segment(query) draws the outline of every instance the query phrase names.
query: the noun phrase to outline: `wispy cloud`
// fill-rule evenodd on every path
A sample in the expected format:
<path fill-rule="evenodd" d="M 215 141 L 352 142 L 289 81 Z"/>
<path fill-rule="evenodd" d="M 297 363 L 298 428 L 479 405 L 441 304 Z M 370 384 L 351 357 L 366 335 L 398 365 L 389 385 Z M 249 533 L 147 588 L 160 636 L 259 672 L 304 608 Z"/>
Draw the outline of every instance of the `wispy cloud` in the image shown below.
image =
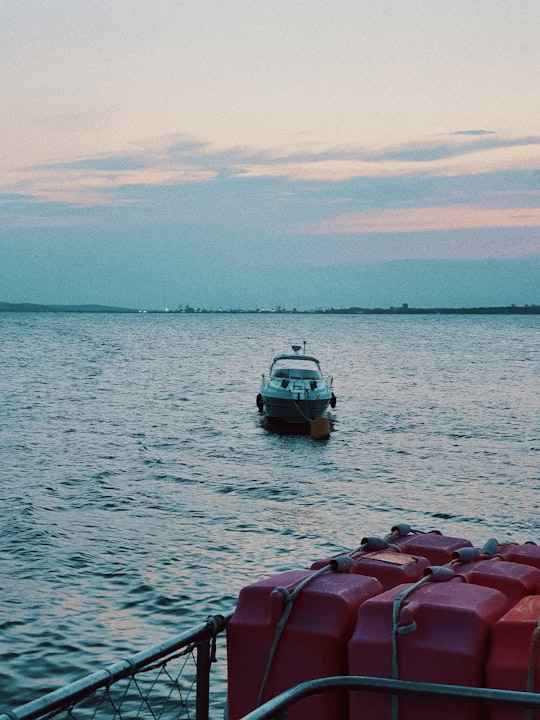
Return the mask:
<path fill-rule="evenodd" d="M 111 203 L 113 199 L 110 190 L 124 186 L 166 185 L 210 181 L 217 176 L 250 178 L 261 177 L 283 177 L 295 181 L 341 181 L 352 178 L 402 177 L 407 175 L 456 176 L 498 171 L 510 168 L 540 169 L 540 136 L 501 138 L 488 131 L 470 130 L 453 133 L 454 138 L 446 137 L 382 148 L 330 147 L 315 149 L 311 147 L 292 147 L 265 152 L 236 147 L 217 149 L 207 143 L 183 138 L 167 138 L 143 148 L 135 148 L 132 153 L 113 153 L 18 169 L 0 177 L 0 191 L 33 195 L 38 198 L 76 204 Z"/>
<path fill-rule="evenodd" d="M 295 180 L 320 180 L 337 181 L 357 177 L 391 177 L 426 174 L 434 177 L 466 175 L 499 171 L 509 168 L 540 169 L 540 136 L 531 136 L 519 138 L 496 138 L 491 136 L 487 138 L 458 141 L 447 138 L 417 142 L 382 148 L 332 148 L 316 152 L 304 152 L 292 151 L 288 154 L 276 154 L 266 157 L 263 162 L 251 157 L 247 163 L 238 158 L 243 175 L 247 177 L 280 175 Z"/>
<path fill-rule="evenodd" d="M 344 213 L 311 227 L 305 225 L 302 231 L 316 234 L 400 233 L 436 231 L 482 228 L 515 228 L 540 227 L 540 208 L 512 208 L 500 209 L 463 204 L 442 206 L 389 210 L 384 210 Z"/>
<path fill-rule="evenodd" d="M 473 136 L 492 135 L 496 133 L 492 131 L 480 129 L 470 129 L 468 130 L 463 130 L 455 131 L 450 135 L 469 135 Z"/>
<path fill-rule="evenodd" d="M 463 130 L 449 136 L 384 148 L 325 147 L 299 146 L 264 152 L 244 147 L 217 148 L 208 143 L 184 136 L 168 136 L 133 148 L 133 152 L 111 153 L 24 168 L 4 176 L 0 186 L 0 210 L 3 224 L 21 226 L 26 220 L 32 226 L 98 222 L 91 211 L 105 208 L 99 220 L 103 225 L 120 221 L 109 214 L 116 209 L 130 211 L 132 223 L 138 211 L 159 221 L 229 224 L 240 223 L 252 228 L 272 217 L 273 233 L 333 235 L 418 232 L 480 228 L 524 228 L 540 226 L 539 196 L 532 191 L 534 179 L 540 169 L 540 137 L 500 138 L 485 130 Z"/>

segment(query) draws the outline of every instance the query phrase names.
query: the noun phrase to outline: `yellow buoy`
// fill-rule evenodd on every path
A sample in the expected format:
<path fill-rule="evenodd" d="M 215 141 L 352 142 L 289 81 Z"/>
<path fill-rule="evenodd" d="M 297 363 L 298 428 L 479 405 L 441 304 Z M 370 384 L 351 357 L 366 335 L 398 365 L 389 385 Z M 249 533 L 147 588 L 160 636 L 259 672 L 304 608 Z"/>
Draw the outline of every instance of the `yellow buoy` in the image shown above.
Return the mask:
<path fill-rule="evenodd" d="M 321 417 L 317 417 L 310 422 L 311 437 L 314 439 L 327 439 L 330 435 L 330 424 L 328 420 Z"/>

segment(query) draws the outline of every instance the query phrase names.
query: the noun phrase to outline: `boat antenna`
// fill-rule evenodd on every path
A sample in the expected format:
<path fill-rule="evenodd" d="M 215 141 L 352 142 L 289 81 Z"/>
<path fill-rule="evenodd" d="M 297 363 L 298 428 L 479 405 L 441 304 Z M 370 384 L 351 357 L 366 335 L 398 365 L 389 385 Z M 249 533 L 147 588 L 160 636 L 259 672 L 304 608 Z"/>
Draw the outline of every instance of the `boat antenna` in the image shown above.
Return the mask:
<path fill-rule="evenodd" d="M 303 344 L 303 353 L 305 356 L 306 352 L 306 342 L 304 339 Z"/>

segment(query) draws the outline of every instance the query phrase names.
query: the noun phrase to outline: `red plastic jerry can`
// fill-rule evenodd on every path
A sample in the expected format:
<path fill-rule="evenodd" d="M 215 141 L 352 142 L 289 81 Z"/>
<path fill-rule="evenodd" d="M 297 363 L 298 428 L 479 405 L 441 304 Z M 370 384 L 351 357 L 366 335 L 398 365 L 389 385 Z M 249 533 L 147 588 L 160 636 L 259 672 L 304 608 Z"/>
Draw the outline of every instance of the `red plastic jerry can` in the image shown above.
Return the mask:
<path fill-rule="evenodd" d="M 399 586 L 367 601 L 360 607 L 357 624 L 349 645 L 349 671 L 351 675 L 383 677 L 413 681 L 463 685 L 476 687 L 483 685 L 491 629 L 495 621 L 503 614 L 506 603 L 504 595 L 497 590 L 464 582 L 459 577 L 446 582 L 429 582 L 417 587 L 409 585 Z M 446 720 L 476 720 L 483 717 L 484 709 L 477 705 L 458 701 L 453 702 L 404 695 L 398 700 L 400 720 L 432 720 L 437 717 Z M 355 691 L 350 694 L 350 720 L 389 720 L 391 716 L 391 697 L 375 692 Z M 394 602 L 405 592 L 411 592 L 400 605 L 397 620 L 398 633 L 394 627 Z"/>
<path fill-rule="evenodd" d="M 447 536 L 443 535 L 436 531 L 416 534 L 412 533 L 397 537 L 390 541 L 396 545 L 404 552 L 426 557 L 431 565 L 443 565 L 450 562 L 453 552 L 464 547 L 472 547 L 472 543 L 466 539 Z"/>
<path fill-rule="evenodd" d="M 383 590 L 387 590 L 399 584 L 416 581 L 421 578 L 424 571 L 431 563 L 424 557 L 413 555 L 389 547 L 371 551 L 357 551 L 351 555 L 352 561 L 350 572 L 375 578 L 381 583 Z M 317 561 L 311 565 L 311 569 L 318 569 L 328 562 L 331 558 L 324 560 Z"/>
<path fill-rule="evenodd" d="M 327 676 L 347 674 L 348 643 L 356 622 L 358 610 L 366 600 L 382 591 L 380 583 L 373 578 L 345 573 L 326 573 L 317 575 L 309 571 L 290 571 L 245 587 L 240 593 L 237 607 L 227 627 L 228 691 L 228 720 L 237 720 L 268 699 L 301 682 Z M 348 697 L 346 692 L 331 692 L 307 698 L 290 707 L 288 715 L 289 720 L 348 720 Z M 290 614 L 282 631 L 269 670 L 268 661 L 285 609 L 287 595 L 310 575 L 314 578 L 303 587 L 290 606 Z M 267 678 L 261 698 L 261 687 L 266 673 Z"/>
<path fill-rule="evenodd" d="M 464 575 L 468 582 L 493 588 L 501 591 L 507 599 L 506 611 L 512 607 L 523 597 L 540 592 L 540 570 L 531 566 L 504 560 L 499 557 L 484 559 L 467 563 L 452 563 L 453 572 Z"/>
<path fill-rule="evenodd" d="M 531 542 L 521 544 L 512 544 L 500 546 L 499 551 L 506 559 L 514 562 L 533 566 L 540 570 L 540 546 Z"/>
<path fill-rule="evenodd" d="M 487 685 L 492 688 L 511 690 L 540 692 L 540 642 L 537 643 L 535 652 L 533 652 L 533 634 L 539 632 L 538 627 L 540 620 L 540 594 L 523 598 L 501 618 L 493 626 L 491 649 L 487 666 Z M 527 715 L 527 711 L 506 707 L 490 707 L 489 720 L 526 720 L 530 719 L 540 720 L 540 710 Z M 535 672 L 531 674 L 533 688 L 527 688 L 529 669 L 535 667 Z"/>

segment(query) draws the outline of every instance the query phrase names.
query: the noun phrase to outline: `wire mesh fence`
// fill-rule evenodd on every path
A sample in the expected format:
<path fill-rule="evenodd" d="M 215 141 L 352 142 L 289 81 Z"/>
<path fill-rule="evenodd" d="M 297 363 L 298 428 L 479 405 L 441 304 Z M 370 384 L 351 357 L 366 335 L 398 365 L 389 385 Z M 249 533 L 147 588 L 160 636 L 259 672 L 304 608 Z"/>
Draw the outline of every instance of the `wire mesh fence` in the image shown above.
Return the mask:
<path fill-rule="evenodd" d="M 209 720 L 210 702 L 210 672 L 215 656 L 217 636 L 224 630 L 228 618 L 221 616 L 213 616 L 204 623 L 162 644 L 110 666 L 24 705 L 0 714 L 0 720 L 47 720 L 52 717 L 61 720 L 130 720 L 137 718 L 160 720 Z"/>
<path fill-rule="evenodd" d="M 225 692 L 218 692 L 218 701 L 210 699 L 211 669 L 216 658 L 217 640 L 230 618 L 219 615 L 208 618 L 206 622 L 168 641 L 94 673 L 20 707 L 0 713 L 0 720 L 133 720 L 221 720 L 225 715 Z M 350 691 L 366 690 L 398 697 L 434 698 L 510 708 L 525 713 L 521 716 L 530 720 L 540 716 L 540 695 L 536 693 L 432 684 L 380 678 L 342 676 L 315 679 L 293 687 L 245 715 L 245 720 L 272 720 L 287 718 L 288 709 L 302 699 L 311 695 L 338 689 Z M 393 710 L 388 717 L 398 717 Z"/>

